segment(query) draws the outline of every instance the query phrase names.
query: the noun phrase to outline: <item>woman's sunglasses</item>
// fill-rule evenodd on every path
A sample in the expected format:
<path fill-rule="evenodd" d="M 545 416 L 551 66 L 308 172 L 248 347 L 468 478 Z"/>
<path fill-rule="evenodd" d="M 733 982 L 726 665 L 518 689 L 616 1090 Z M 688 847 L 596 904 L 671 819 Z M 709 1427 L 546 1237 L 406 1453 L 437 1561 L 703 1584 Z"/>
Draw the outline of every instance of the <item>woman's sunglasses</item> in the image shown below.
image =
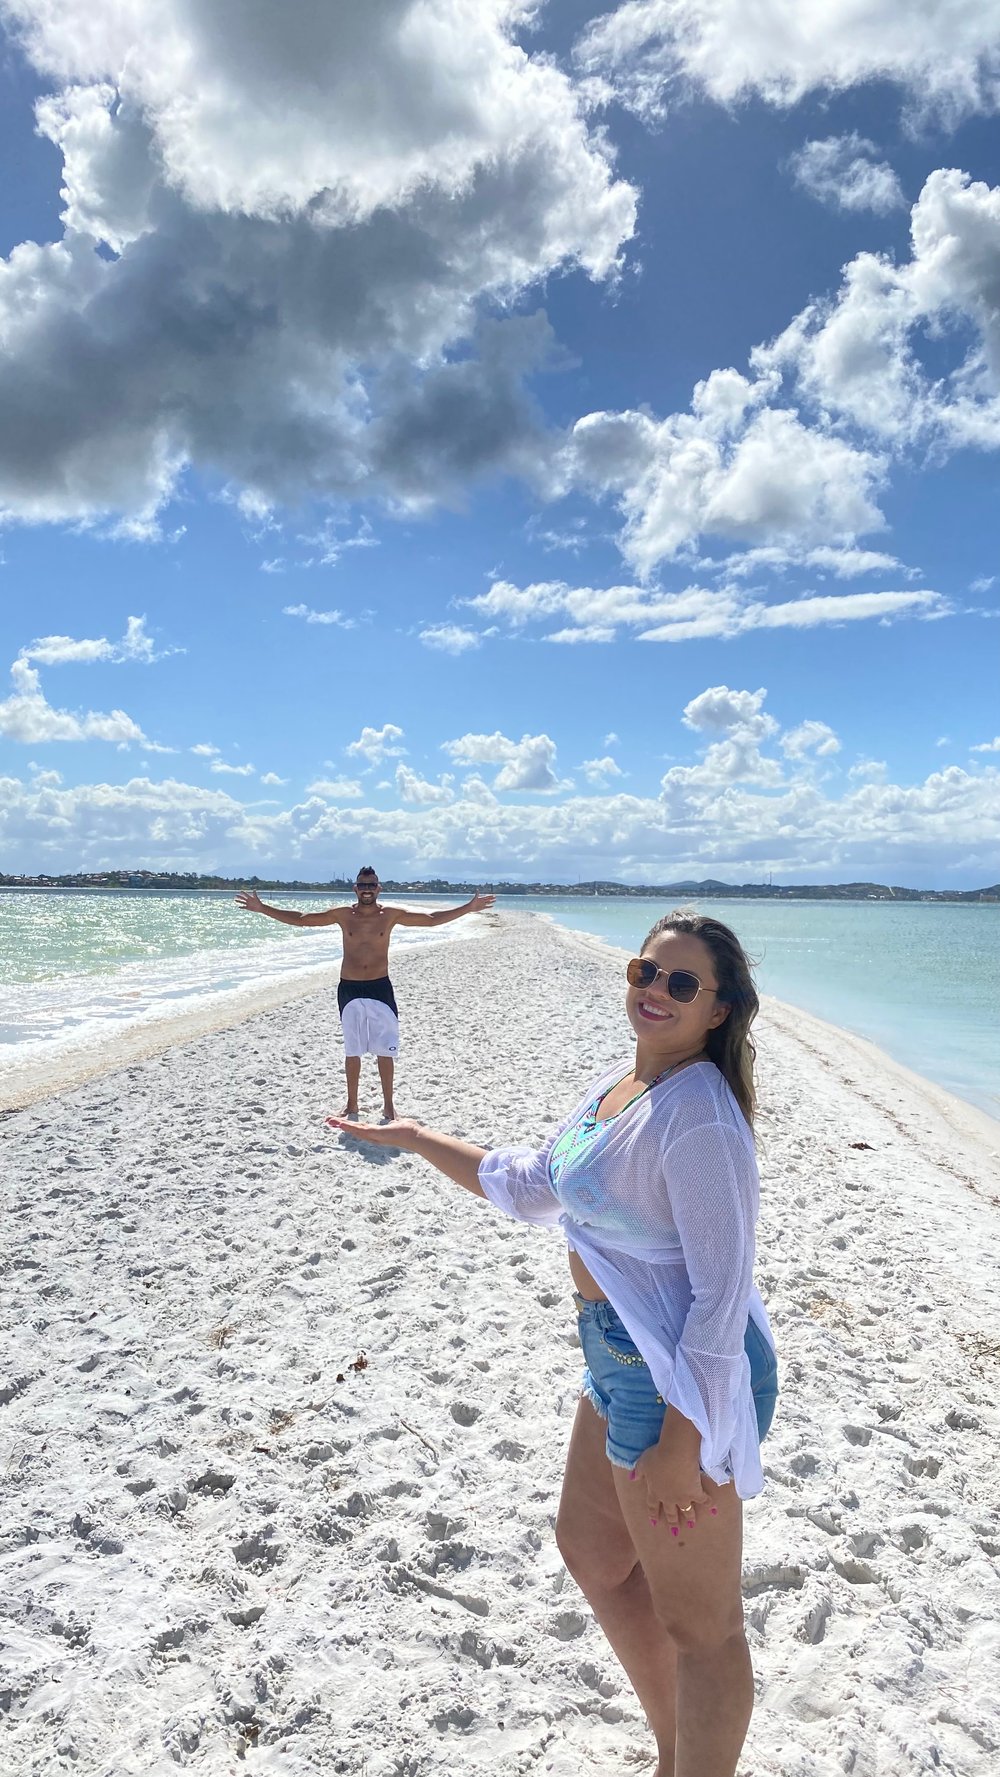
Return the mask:
<path fill-rule="evenodd" d="M 633 958 L 628 963 L 626 972 L 629 985 L 638 989 L 649 989 L 662 975 L 668 996 L 676 1002 L 684 1004 L 692 1003 L 700 993 L 717 993 L 717 989 L 703 986 L 699 978 L 692 972 L 685 970 L 662 971 L 650 958 Z"/>

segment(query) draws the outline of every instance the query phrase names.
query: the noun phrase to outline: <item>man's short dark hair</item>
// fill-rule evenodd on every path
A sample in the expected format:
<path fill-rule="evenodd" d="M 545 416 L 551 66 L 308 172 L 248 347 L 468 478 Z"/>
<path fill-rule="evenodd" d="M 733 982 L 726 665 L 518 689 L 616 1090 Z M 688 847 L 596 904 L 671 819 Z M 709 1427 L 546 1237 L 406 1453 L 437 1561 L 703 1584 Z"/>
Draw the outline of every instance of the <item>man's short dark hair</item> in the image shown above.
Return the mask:
<path fill-rule="evenodd" d="M 378 880 L 378 874 L 372 866 L 366 866 L 358 871 L 356 880 L 360 880 L 363 877 L 372 877 Z"/>

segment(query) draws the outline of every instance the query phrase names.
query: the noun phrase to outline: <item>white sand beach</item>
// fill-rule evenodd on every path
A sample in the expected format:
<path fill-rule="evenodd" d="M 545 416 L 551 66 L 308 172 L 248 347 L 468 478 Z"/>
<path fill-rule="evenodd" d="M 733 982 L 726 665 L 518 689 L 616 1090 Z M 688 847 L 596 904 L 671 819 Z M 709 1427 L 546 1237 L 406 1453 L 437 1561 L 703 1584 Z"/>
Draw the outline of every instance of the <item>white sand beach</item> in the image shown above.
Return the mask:
<path fill-rule="evenodd" d="M 557 1234 L 512 1223 L 408 1156 L 391 1156 L 323 1131 L 323 1117 L 344 1102 L 336 1000 L 329 987 L 172 1046 L 6 1114 L 2 1124 L 5 1351 L 0 1372 L 0 1767 L 7 1777 L 255 1772 L 360 1777 L 609 1777 L 652 1769 L 653 1744 L 634 1698 L 556 1551 L 552 1525 L 581 1366 L 564 1249 Z M 1000 1172 L 1000 1127 L 822 1021 L 769 1001 L 759 1022 L 762 1198 L 757 1275 L 778 1339 L 783 1392 L 765 1453 L 766 1491 L 746 1508 L 745 1593 L 758 1696 L 740 1777 L 988 1777 L 1000 1762 Z M 629 1050 L 620 956 L 536 918 L 489 916 L 467 940 L 394 955 L 403 1031 L 398 1110 L 481 1143 L 538 1142 L 591 1076 Z M 373 1113 L 378 1103 L 373 1067 L 363 1081 Z"/>

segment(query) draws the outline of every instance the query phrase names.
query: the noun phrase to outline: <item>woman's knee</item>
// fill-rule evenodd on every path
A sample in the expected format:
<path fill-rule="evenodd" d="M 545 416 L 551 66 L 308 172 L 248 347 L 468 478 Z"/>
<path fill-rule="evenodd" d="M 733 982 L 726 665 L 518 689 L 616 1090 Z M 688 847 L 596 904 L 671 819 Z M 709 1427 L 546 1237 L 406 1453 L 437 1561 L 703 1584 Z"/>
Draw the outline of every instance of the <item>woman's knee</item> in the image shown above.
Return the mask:
<path fill-rule="evenodd" d="M 680 1653 L 707 1653 L 720 1648 L 734 1637 L 744 1634 L 744 1621 L 742 1598 L 708 1605 L 704 1600 L 681 1601 L 674 1597 L 653 1591 L 652 1598 L 654 1613 L 662 1628 L 676 1644 Z"/>
<path fill-rule="evenodd" d="M 610 1590 L 622 1585 L 629 1577 L 636 1564 L 635 1550 L 627 1536 L 619 1543 L 613 1538 L 594 1536 L 593 1527 L 581 1525 L 561 1513 L 557 1519 L 555 1534 L 557 1546 L 568 1571 L 584 1592 L 591 1588 Z"/>

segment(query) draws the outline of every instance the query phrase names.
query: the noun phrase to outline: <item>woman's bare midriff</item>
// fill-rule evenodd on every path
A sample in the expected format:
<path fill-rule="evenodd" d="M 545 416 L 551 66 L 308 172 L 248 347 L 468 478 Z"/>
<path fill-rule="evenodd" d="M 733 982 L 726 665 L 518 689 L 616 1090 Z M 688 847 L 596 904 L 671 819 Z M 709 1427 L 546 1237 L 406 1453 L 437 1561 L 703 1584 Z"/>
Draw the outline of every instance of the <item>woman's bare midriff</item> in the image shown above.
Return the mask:
<path fill-rule="evenodd" d="M 579 1256 L 575 1251 L 570 1250 L 568 1254 L 570 1268 L 576 1291 L 587 1300 L 605 1300 L 605 1294 L 595 1281 Z"/>

